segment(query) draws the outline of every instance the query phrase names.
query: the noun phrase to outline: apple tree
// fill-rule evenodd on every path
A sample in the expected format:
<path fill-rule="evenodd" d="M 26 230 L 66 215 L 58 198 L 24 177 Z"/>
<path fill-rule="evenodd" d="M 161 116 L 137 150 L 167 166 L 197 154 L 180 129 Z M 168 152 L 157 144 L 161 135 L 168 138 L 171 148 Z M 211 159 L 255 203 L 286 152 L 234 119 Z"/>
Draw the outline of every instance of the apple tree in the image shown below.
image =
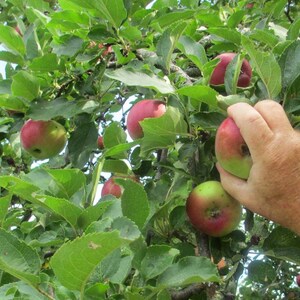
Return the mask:
<path fill-rule="evenodd" d="M 237 102 L 246 102 L 252 105 L 263 99 L 271 99 L 282 104 L 294 128 L 300 125 L 300 0 L 268 0 L 214 1 L 202 0 L 0 0 L 0 64 L 2 72 L 0 86 L 0 299 L 106 299 L 147 300 L 228 299 L 300 299 L 300 292 L 296 279 L 300 271 L 300 237 L 243 207 L 238 223 L 234 216 L 232 222 L 239 224 L 224 235 L 213 236 L 195 228 L 187 216 L 186 203 L 191 191 L 201 183 L 220 180 L 216 167 L 215 140 L 217 129 L 226 117 L 226 107 Z M 135 116 L 143 134 L 132 138 L 127 132 L 127 117 L 132 106 L 143 100 L 157 100 L 165 105 L 162 114 L 148 115 L 144 104 L 138 112 L 142 117 Z M 56 124 L 55 128 L 63 128 L 63 145 L 57 146 L 57 130 L 27 131 L 27 137 L 22 138 L 21 130 L 28 120 L 43 124 L 50 121 Z M 120 193 L 118 198 L 112 192 L 101 195 L 101 187 L 112 175 Z M 33 144 L 33 153 L 23 145 L 30 140 Z M 217 56 L 229 52 L 230 59 L 226 61 Z M 42 151 L 49 154 L 40 156 L 34 154 Z"/>

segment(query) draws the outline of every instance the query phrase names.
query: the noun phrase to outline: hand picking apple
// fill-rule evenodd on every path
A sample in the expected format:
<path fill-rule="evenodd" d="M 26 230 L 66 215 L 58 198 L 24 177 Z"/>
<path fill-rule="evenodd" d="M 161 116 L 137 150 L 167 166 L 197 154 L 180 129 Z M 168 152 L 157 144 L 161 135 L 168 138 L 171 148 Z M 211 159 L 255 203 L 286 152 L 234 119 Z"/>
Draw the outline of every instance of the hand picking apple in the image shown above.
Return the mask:
<path fill-rule="evenodd" d="M 253 163 L 247 181 L 228 173 L 218 162 L 217 167 L 220 173 L 222 185 L 226 191 L 243 205 L 252 211 L 257 213 L 291 230 L 300 235 L 300 227 L 299 223 L 300 217 L 300 133 L 293 129 L 281 105 L 274 101 L 270 100 L 264 100 L 259 102 L 253 107 L 245 103 L 238 103 L 229 107 L 227 111 L 230 118 L 232 118 L 238 127 L 249 149 Z"/>

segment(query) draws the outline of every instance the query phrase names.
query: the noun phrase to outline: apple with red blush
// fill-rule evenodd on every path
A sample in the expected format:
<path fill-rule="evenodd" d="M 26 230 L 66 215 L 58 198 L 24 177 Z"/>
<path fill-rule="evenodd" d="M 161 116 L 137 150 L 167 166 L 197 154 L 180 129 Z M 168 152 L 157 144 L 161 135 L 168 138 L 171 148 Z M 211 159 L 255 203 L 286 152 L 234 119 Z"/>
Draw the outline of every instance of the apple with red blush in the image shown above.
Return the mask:
<path fill-rule="evenodd" d="M 213 237 L 221 237 L 230 233 L 236 229 L 240 222 L 242 214 L 242 208 L 239 202 L 232 197 L 225 191 L 220 182 L 216 181 L 207 181 L 200 184 L 193 189 L 189 195 L 186 204 L 186 209 L 187 215 L 192 225 L 201 232 Z"/>
<path fill-rule="evenodd" d="M 231 174 L 243 179 L 248 179 L 252 165 L 252 159 L 247 145 L 244 139 L 241 134 L 240 130 L 232 118 L 228 117 L 222 122 L 217 131 L 215 141 L 215 152 L 217 160 L 223 169 L 224 169 Z"/>
<path fill-rule="evenodd" d="M 133 140 L 135 140 L 143 137 L 143 130 L 140 124 L 140 122 L 147 118 L 157 118 L 162 116 L 166 111 L 166 103 L 162 101 L 154 99 L 145 99 L 140 101 L 133 105 L 128 114 L 127 119 L 127 129 L 130 136 Z"/>
<path fill-rule="evenodd" d="M 229 52 L 227 53 L 223 53 L 215 57 L 220 60 L 213 71 L 210 80 L 210 84 L 213 85 L 220 85 L 224 84 L 226 70 L 229 64 L 234 58 L 234 57 L 238 54 Z M 246 59 L 243 59 L 243 60 L 237 84 L 238 87 L 247 87 L 251 84 L 250 83 L 252 75 L 252 69 L 249 63 Z"/>
<path fill-rule="evenodd" d="M 117 179 L 129 179 L 138 182 L 140 182 L 137 176 L 133 175 L 114 175 L 104 182 L 101 192 L 101 197 L 103 197 L 106 195 L 112 195 L 116 197 L 117 198 L 121 198 L 121 197 L 123 193 L 123 187 L 114 181 Z"/>
<path fill-rule="evenodd" d="M 21 144 L 24 150 L 34 157 L 38 159 L 46 159 L 55 156 L 61 152 L 64 148 L 66 144 L 67 140 L 67 133 L 64 127 L 59 123 L 53 120 L 43 121 L 45 120 L 36 120 L 29 119 L 22 127 L 20 133 L 20 138 Z"/>
<path fill-rule="evenodd" d="M 103 136 L 99 135 L 97 139 L 97 143 L 98 149 L 103 150 L 104 148 Z"/>

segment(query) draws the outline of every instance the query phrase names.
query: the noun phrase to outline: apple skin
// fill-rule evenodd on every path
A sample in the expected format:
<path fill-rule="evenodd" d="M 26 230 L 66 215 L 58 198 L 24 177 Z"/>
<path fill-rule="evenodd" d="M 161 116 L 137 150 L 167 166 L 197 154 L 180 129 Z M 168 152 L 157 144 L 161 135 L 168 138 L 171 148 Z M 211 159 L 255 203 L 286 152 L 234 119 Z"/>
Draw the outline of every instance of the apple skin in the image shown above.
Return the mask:
<path fill-rule="evenodd" d="M 300 274 L 296 276 L 296 282 L 299 287 L 300 287 Z"/>
<path fill-rule="evenodd" d="M 222 167 L 228 172 L 238 177 L 246 180 L 249 176 L 252 165 L 252 159 L 249 152 L 248 148 L 241 134 L 239 129 L 235 123 L 233 119 L 228 117 L 222 122 L 217 131 L 215 141 L 215 152 L 217 160 Z"/>
<path fill-rule="evenodd" d="M 120 178 L 124 179 L 128 178 L 137 182 L 139 182 L 139 178 L 133 175 L 124 176 L 120 175 L 113 175 L 115 176 L 110 177 L 103 185 L 101 192 L 101 197 L 103 197 L 106 195 L 113 195 L 117 198 L 119 198 L 122 196 L 123 192 L 123 187 L 116 183 L 114 180 Z"/>
<path fill-rule="evenodd" d="M 232 53 L 228 52 L 230 53 L 223 53 L 215 57 L 220 59 L 220 61 L 216 66 L 211 76 L 210 80 L 210 84 L 215 85 L 219 85 L 224 84 L 224 81 L 226 69 L 228 65 L 236 55 L 236 53 Z M 249 63 L 246 59 L 244 59 L 241 67 L 241 71 L 238 79 L 237 86 L 240 87 L 247 87 L 251 84 L 250 83 L 252 75 L 252 69 Z"/>
<path fill-rule="evenodd" d="M 186 211 L 190 221 L 196 229 L 212 237 L 221 237 L 226 235 L 235 230 L 241 220 L 242 208 L 240 204 L 225 191 L 220 182 L 216 181 L 207 181 L 196 186 L 190 193 L 186 203 Z"/>
<path fill-rule="evenodd" d="M 104 149 L 103 136 L 98 136 L 97 143 L 98 149 L 103 150 Z"/>
<path fill-rule="evenodd" d="M 26 151 L 34 157 L 38 159 L 44 159 L 52 157 L 58 154 L 62 151 L 66 144 L 67 140 L 67 134 L 65 129 L 62 125 L 57 122 L 53 120 L 46 121 L 29 119 L 26 123 L 22 126 L 20 134 L 21 144 L 25 151 Z"/>
<path fill-rule="evenodd" d="M 127 129 L 130 136 L 133 140 L 143 137 L 143 131 L 141 126 L 139 122 L 147 118 L 156 118 L 162 116 L 166 111 L 166 106 L 165 102 L 158 100 L 148 99 L 137 102 L 130 110 L 127 117 Z"/>

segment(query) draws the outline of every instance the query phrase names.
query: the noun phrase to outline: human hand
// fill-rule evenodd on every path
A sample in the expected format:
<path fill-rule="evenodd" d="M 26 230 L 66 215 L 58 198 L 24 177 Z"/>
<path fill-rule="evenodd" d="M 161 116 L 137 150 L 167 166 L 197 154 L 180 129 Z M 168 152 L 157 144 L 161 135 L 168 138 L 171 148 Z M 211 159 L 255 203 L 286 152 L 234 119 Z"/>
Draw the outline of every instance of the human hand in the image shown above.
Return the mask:
<path fill-rule="evenodd" d="M 238 103 L 233 105 L 228 108 L 228 114 L 235 122 L 240 129 L 242 135 L 248 146 L 253 162 L 249 177 L 247 180 L 240 179 L 228 173 L 218 164 L 217 165 L 221 178 L 221 182 L 226 191 L 247 208 L 291 230 L 300 235 L 300 133 L 293 129 L 281 105 L 274 101 L 270 100 L 265 100 L 259 102 L 253 107 L 245 103 Z"/>

